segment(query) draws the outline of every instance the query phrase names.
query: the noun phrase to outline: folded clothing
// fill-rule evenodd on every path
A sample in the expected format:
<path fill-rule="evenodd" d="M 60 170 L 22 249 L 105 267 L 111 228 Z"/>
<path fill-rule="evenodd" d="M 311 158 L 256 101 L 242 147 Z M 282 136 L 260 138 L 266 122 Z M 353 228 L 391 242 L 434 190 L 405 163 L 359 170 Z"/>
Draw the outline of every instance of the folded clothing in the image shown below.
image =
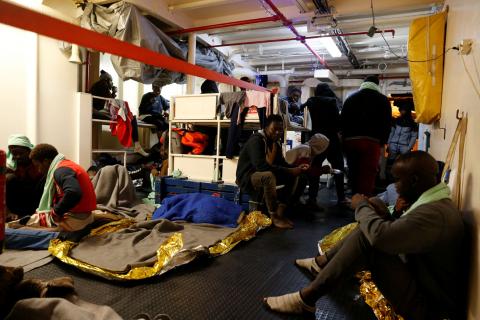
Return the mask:
<path fill-rule="evenodd" d="M 167 198 L 162 201 L 161 207 L 154 212 L 152 219 L 167 219 L 173 221 L 179 221 L 179 220 L 197 223 L 207 223 L 230 227 L 236 227 L 239 216 L 242 210 L 241 206 L 222 198 L 214 197 L 210 195 L 198 193 L 190 193 L 177 195 Z"/>

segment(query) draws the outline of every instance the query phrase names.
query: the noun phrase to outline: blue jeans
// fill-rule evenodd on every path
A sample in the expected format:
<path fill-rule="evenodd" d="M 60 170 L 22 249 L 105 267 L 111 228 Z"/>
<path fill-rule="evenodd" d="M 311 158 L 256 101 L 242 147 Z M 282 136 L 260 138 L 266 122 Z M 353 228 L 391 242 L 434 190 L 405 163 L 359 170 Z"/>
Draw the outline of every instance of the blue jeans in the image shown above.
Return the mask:
<path fill-rule="evenodd" d="M 49 244 L 51 240 L 57 238 L 60 232 L 51 232 L 39 230 L 31 230 L 17 229 L 5 228 L 5 245 L 7 249 L 28 249 L 33 250 L 48 249 Z"/>

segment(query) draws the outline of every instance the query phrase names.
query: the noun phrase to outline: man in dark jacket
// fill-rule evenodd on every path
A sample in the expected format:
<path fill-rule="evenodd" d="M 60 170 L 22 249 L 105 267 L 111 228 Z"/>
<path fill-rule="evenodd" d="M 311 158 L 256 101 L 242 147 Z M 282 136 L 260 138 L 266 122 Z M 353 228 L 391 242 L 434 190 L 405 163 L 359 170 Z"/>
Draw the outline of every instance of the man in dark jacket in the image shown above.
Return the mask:
<path fill-rule="evenodd" d="M 372 200 L 358 194 L 352 198 L 352 205 L 356 210 L 355 215 L 358 225 L 351 233 L 324 254 L 314 258 L 297 260 L 296 265 L 316 274 L 315 280 L 300 291 L 282 296 L 267 298 L 265 302 L 275 311 L 287 313 L 315 312 L 315 301 L 335 287 L 341 279 L 353 275 L 360 270 L 370 270 L 374 281 L 395 311 L 405 319 L 421 320 L 426 319 L 461 319 L 462 285 L 462 263 L 464 227 L 461 215 L 452 203 L 448 186 L 443 183 L 438 183 L 437 175 L 438 167 L 435 159 L 426 152 L 417 151 L 400 155 L 393 167 L 393 173 L 397 180 L 396 187 L 400 197 L 404 199 L 408 208 L 397 220 L 389 215 L 381 215 L 382 210 L 376 210 Z"/>
<path fill-rule="evenodd" d="M 341 124 L 344 143 L 344 149 L 349 170 L 349 178 L 352 188 L 353 193 L 359 193 L 370 196 L 374 194 L 375 180 L 382 146 L 386 144 L 390 133 L 392 117 L 391 112 L 391 107 L 386 96 L 380 92 L 379 84 L 379 80 L 377 76 L 368 76 L 360 87 L 360 90 L 354 93 L 347 98 L 344 104 L 341 115 Z"/>
<path fill-rule="evenodd" d="M 312 135 L 320 133 L 326 136 L 329 141 L 329 145 L 326 151 L 315 157 L 313 161 L 320 166 L 326 158 L 333 168 L 341 171 L 341 173 L 335 174 L 335 181 L 337 196 L 337 203 L 341 204 L 345 201 L 344 186 L 344 177 L 343 173 L 344 167 L 344 161 L 339 137 L 340 125 L 340 118 L 337 106 L 337 99 L 335 94 L 331 89 L 327 83 L 319 83 L 315 90 L 315 96 L 310 98 L 302 105 L 302 109 L 308 106 L 312 122 Z M 318 191 L 319 177 L 315 177 L 316 181 L 315 180 L 308 182 L 317 185 L 315 190 Z"/>
<path fill-rule="evenodd" d="M 292 194 L 295 181 L 294 177 L 309 169 L 309 165 L 301 165 L 297 167 L 291 167 L 285 160 L 282 154 L 282 148 L 280 142 L 284 130 L 282 117 L 278 115 L 271 115 L 267 118 L 265 129 L 257 133 L 253 134 L 244 146 L 241 152 L 236 171 L 237 183 L 240 187 L 242 191 L 248 193 L 253 200 L 259 200 L 263 197 L 273 223 L 277 228 L 293 228 L 293 223 L 284 217 L 284 214 L 289 198 Z M 281 190 L 282 196 L 277 196 L 277 185 L 285 185 Z"/>

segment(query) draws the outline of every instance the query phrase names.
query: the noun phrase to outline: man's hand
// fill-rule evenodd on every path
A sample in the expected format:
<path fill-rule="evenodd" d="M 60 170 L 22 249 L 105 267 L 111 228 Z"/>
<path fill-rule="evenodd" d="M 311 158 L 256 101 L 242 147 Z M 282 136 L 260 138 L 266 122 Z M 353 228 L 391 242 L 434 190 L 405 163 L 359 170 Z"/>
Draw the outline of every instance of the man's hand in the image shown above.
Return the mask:
<path fill-rule="evenodd" d="M 351 200 L 351 206 L 354 210 L 358 207 L 360 203 L 366 200 L 368 201 L 368 197 L 362 194 L 358 194 L 358 193 L 354 195 Z"/>
<path fill-rule="evenodd" d="M 368 199 L 369 204 L 374 208 L 376 213 L 381 217 L 385 219 L 390 219 L 392 218 L 388 209 L 384 202 L 379 199 L 380 198 L 374 197 L 372 197 Z"/>
<path fill-rule="evenodd" d="M 289 173 L 294 176 L 297 176 L 301 174 L 310 168 L 308 164 L 303 164 L 294 168 L 289 168 Z"/>
<path fill-rule="evenodd" d="M 307 171 L 310 167 L 310 165 L 308 164 L 302 164 L 298 167 L 303 171 Z"/>
<path fill-rule="evenodd" d="M 57 215 L 54 210 L 55 209 L 51 209 L 51 212 L 50 213 L 55 223 L 59 224 L 62 220 L 62 217 Z"/>
<path fill-rule="evenodd" d="M 410 205 L 404 198 L 400 197 L 398 197 L 398 198 L 395 205 L 394 209 L 396 213 L 398 213 L 402 214 L 405 210 L 407 210 Z"/>

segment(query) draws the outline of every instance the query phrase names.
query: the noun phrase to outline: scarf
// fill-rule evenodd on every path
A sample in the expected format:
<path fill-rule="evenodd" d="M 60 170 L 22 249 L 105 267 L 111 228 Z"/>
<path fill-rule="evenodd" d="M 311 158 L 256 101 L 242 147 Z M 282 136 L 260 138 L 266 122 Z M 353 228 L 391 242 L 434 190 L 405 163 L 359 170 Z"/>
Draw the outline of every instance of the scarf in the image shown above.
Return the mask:
<path fill-rule="evenodd" d="M 381 93 L 380 87 L 376 84 L 373 82 L 365 81 L 367 82 L 363 82 L 360 86 L 360 90 L 367 89 L 375 90 L 376 91 L 380 93 Z"/>
<path fill-rule="evenodd" d="M 444 183 L 440 183 L 435 186 L 424 192 L 411 206 L 402 216 L 406 215 L 413 211 L 416 208 L 422 205 L 430 203 L 444 199 L 450 199 L 450 190 L 448 186 Z"/>
<path fill-rule="evenodd" d="M 52 161 L 49 168 L 46 176 L 46 180 L 42 196 L 38 207 L 36 211 L 38 213 L 51 211 L 51 206 L 52 206 L 55 189 L 54 184 L 54 173 L 60 162 L 65 159 L 64 155 L 59 153 Z"/>
<path fill-rule="evenodd" d="M 8 142 L 8 146 L 17 146 L 26 147 L 30 149 L 31 150 L 34 146 L 26 136 L 19 134 L 14 134 L 9 137 Z M 7 161 L 7 167 L 10 169 L 15 170 L 17 166 L 17 164 L 13 157 L 13 153 L 12 155 L 9 149 L 6 153 Z"/>

